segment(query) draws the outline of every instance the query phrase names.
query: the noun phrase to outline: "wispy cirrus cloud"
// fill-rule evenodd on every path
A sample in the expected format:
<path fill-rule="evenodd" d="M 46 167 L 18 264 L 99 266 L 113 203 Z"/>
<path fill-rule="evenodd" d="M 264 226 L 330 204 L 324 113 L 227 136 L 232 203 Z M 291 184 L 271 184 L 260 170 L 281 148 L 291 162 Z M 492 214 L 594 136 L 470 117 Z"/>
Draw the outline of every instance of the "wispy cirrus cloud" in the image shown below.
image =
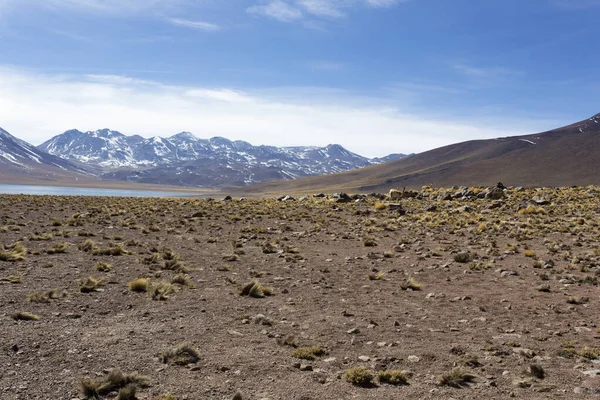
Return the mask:
<path fill-rule="evenodd" d="M 600 0 L 552 0 L 552 4 L 561 8 L 576 10 L 586 9 L 591 8 L 600 8 Z"/>
<path fill-rule="evenodd" d="M 18 10 L 35 8 L 40 9 L 53 9 L 57 10 L 66 9 L 85 11 L 113 13 L 127 13 L 172 8 L 184 3 L 188 0 L 46 0 L 42 1 L 38 0 L 0 0 L 0 13 L 5 12 Z"/>
<path fill-rule="evenodd" d="M 198 21 L 176 18 L 170 18 L 166 20 L 172 24 L 185 27 L 193 29 L 206 31 L 213 32 L 221 30 L 222 28 L 221 26 L 216 24 L 202 21 Z"/>
<path fill-rule="evenodd" d="M 347 16 L 347 11 L 357 7 L 368 7 L 377 8 L 390 7 L 412 0 L 261 0 L 260 3 L 247 8 L 247 11 L 252 14 L 261 15 L 285 22 L 292 22 L 304 19 L 309 17 L 318 18 L 343 18 Z"/>
<path fill-rule="evenodd" d="M 269 1 L 268 3 L 260 5 L 255 5 L 247 8 L 247 12 L 258 15 L 266 16 L 284 22 L 289 22 L 301 19 L 303 16 L 303 12 L 298 8 L 283 1 L 275 0 L 277 1 Z"/>
<path fill-rule="evenodd" d="M 319 60 L 317 61 L 313 61 L 308 63 L 308 67 L 311 69 L 315 70 L 332 71 L 338 71 L 343 70 L 346 66 L 345 64 L 337 62 L 323 60 Z"/>
<path fill-rule="evenodd" d="M 495 79 L 506 78 L 512 76 L 520 75 L 522 73 L 519 71 L 503 67 L 494 66 L 492 67 L 484 67 L 471 65 L 464 63 L 455 63 L 451 65 L 455 71 L 467 77 L 475 79 Z"/>

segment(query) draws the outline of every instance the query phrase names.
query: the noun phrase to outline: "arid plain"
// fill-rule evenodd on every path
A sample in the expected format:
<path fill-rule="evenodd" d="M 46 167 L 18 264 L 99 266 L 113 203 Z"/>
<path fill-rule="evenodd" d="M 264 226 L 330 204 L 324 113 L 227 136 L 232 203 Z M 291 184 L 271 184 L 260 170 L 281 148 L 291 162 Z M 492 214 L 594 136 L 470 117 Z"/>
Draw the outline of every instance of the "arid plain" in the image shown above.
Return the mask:
<path fill-rule="evenodd" d="M 392 200 L 378 196 L 338 196 L 268 199 L 175 199 L 21 196 L 0 196 L 0 324 L 2 335 L 0 354 L 0 397 L 4 399 L 260 399 L 442 399 L 571 398 L 600 394 L 600 332 L 597 321 L 600 256 L 600 189 L 591 187 L 549 189 L 487 188 L 424 189 L 415 197 Z"/>

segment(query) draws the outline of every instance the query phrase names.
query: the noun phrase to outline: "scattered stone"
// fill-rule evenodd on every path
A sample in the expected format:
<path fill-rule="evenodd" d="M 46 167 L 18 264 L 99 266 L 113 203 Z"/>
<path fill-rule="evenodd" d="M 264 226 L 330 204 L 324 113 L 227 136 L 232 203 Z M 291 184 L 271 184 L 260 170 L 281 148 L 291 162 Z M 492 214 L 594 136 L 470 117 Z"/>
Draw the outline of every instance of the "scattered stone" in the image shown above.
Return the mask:
<path fill-rule="evenodd" d="M 412 363 L 418 363 L 420 360 L 419 356 L 411 355 L 407 357 L 407 360 Z"/>
<path fill-rule="evenodd" d="M 359 328 L 355 327 L 355 328 L 350 329 L 346 332 L 349 334 L 356 334 L 360 333 L 360 332 Z"/>

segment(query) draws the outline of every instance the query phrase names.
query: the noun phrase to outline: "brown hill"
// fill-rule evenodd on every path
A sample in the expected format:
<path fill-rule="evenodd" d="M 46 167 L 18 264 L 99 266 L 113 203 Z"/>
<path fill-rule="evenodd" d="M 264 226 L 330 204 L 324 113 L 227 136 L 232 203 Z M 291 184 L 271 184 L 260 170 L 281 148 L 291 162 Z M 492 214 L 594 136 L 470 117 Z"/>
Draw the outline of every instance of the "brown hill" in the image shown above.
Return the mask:
<path fill-rule="evenodd" d="M 564 186 L 600 184 L 600 113 L 591 118 L 568 126 L 541 133 L 485 140 L 475 140 L 450 145 L 382 164 L 337 174 L 282 182 L 272 182 L 240 189 L 241 193 L 255 194 L 262 193 L 293 193 L 345 191 L 358 192 L 384 191 L 396 187 L 419 188 L 424 185 L 443 186 L 463 185 L 468 186 L 479 186 L 492 185 L 499 181 L 512 186 Z"/>

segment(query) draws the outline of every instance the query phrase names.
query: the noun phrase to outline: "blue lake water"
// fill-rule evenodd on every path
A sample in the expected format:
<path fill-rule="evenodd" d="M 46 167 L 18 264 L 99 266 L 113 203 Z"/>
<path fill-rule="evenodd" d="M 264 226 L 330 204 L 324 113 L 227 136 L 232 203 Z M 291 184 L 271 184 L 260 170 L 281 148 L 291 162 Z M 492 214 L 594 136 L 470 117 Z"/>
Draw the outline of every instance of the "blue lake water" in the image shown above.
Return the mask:
<path fill-rule="evenodd" d="M 17 194 L 40 195 L 82 196 L 103 196 L 126 197 L 182 197 L 191 196 L 191 193 L 160 191 L 131 190 L 117 189 L 93 188 L 64 187 L 56 186 L 21 185 L 5 184 L 0 184 L 0 194 Z"/>

